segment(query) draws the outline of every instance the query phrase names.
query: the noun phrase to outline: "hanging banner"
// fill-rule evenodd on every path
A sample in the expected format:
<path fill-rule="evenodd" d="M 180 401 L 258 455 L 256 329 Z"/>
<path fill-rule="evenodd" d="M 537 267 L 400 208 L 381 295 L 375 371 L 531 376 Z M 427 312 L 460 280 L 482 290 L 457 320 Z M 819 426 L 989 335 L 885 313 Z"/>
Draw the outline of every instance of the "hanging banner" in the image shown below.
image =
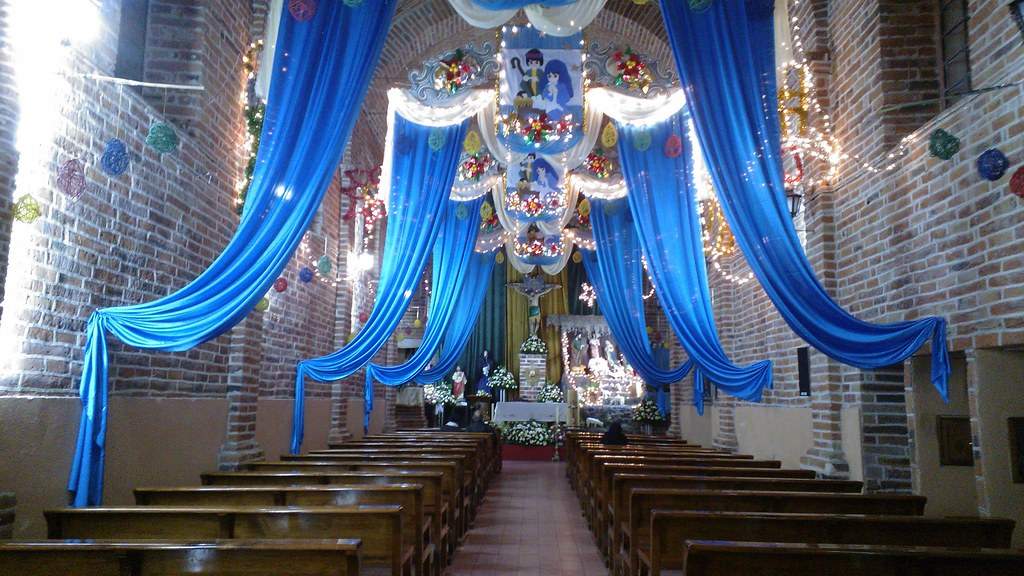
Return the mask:
<path fill-rule="evenodd" d="M 498 136 L 509 149 L 520 153 L 558 154 L 569 149 L 583 136 L 583 38 L 579 33 L 566 37 L 542 35 L 534 27 L 513 27 L 502 38 L 501 61 L 504 67 L 500 76 L 499 117 Z"/>

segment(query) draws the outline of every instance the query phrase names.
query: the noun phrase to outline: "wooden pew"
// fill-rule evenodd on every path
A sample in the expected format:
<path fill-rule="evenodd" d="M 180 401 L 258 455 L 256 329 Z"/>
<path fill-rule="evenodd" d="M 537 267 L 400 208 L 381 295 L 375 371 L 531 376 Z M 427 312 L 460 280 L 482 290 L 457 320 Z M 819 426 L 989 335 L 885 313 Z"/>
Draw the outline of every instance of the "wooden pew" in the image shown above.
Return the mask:
<path fill-rule="evenodd" d="M 256 462 L 247 464 L 248 469 L 255 472 L 310 472 L 323 475 L 336 472 L 410 470 L 435 471 L 443 473 L 443 494 L 448 510 L 448 525 L 453 530 L 454 540 L 460 539 L 464 533 L 462 524 L 464 500 L 461 487 L 461 463 L 442 458 L 377 459 L 370 457 L 363 459 L 357 458 L 344 458 L 332 461 L 274 462 Z"/>
<path fill-rule="evenodd" d="M 281 507 L 188 508 L 147 506 L 127 507 L 67 508 L 44 511 L 48 527 L 48 537 L 55 539 L 83 538 L 126 539 L 233 539 L 358 538 L 361 542 L 361 553 L 364 564 L 385 565 L 392 576 L 403 576 L 412 572 L 414 548 L 402 546 L 402 510 L 399 505 L 375 506 L 297 508 Z"/>
<path fill-rule="evenodd" d="M 210 472 L 201 475 L 202 485 L 213 486 L 260 486 L 271 487 L 364 484 L 379 484 L 413 482 L 424 485 L 424 511 L 431 524 L 431 541 L 438 544 L 440 556 L 439 563 L 442 567 L 449 559 L 454 546 L 453 538 L 448 521 L 450 517 L 449 509 L 444 493 L 445 478 L 443 472 L 431 471 L 388 469 L 374 469 L 373 471 L 353 472 L 263 472 L 246 471 Z"/>
<path fill-rule="evenodd" d="M 1014 524 L 1011 520 L 990 518 L 931 518 L 918 516 L 814 514 L 685 511 L 654 509 L 644 534 L 637 534 L 629 553 L 629 574 L 659 576 L 664 568 L 682 568 L 682 543 L 686 540 L 716 540 L 883 545 L 948 546 L 1006 548 L 1010 546 Z"/>
<path fill-rule="evenodd" d="M 401 506 L 404 514 L 402 524 L 404 545 L 413 547 L 418 558 L 417 575 L 431 574 L 437 563 L 434 557 L 434 545 L 429 542 L 430 535 L 429 524 L 425 522 L 423 501 L 424 487 L 420 484 L 363 484 L 354 485 L 305 486 L 299 487 L 236 487 L 214 486 L 192 487 L 143 487 L 134 489 L 136 504 L 143 505 L 173 507 L 211 507 L 215 508 L 248 506 L 261 507 L 288 506 L 306 507 L 325 506 L 348 506 L 372 504 L 385 505 L 392 504 Z"/>
<path fill-rule="evenodd" d="M 1024 573 L 1024 552 L 1006 550 L 821 544 L 795 544 L 701 541 L 685 542 L 683 557 L 683 573 L 687 576 L 764 576 L 784 574 L 788 576 L 905 576 L 909 575 L 946 576 L 1019 576 Z"/>
<path fill-rule="evenodd" d="M 145 541 L 105 540 L 81 541 L 0 541 L 0 574 L 15 576 L 128 576 L 187 574 L 206 576 L 235 576 L 242 574 L 253 576 L 358 576 L 360 541 L 349 539 L 312 540 L 240 540 L 214 540 L 206 542 L 149 540 Z"/>
<path fill-rule="evenodd" d="M 734 467 L 726 462 L 717 462 L 711 463 L 703 462 L 684 465 L 672 465 L 608 462 L 598 467 L 598 475 L 595 479 L 591 506 L 596 522 L 600 526 L 610 512 L 610 507 L 612 488 L 612 480 L 615 474 L 626 473 L 639 473 L 653 475 L 715 476 L 808 479 L 815 479 L 815 472 L 806 470 L 786 470 L 779 468 Z M 778 461 L 766 461 L 770 464 Z"/>
<path fill-rule="evenodd" d="M 481 467 L 482 463 L 472 448 L 444 447 L 440 448 L 421 446 L 419 447 L 385 448 L 373 448 L 361 447 L 354 449 L 335 449 L 323 451 L 316 451 L 306 455 L 282 455 L 281 460 L 287 462 L 325 461 L 329 462 L 371 458 L 417 459 L 425 456 L 441 458 L 448 455 L 461 457 L 464 464 L 462 479 L 462 488 L 463 496 L 466 500 L 464 507 L 468 518 L 475 513 L 475 507 L 484 488 L 482 480 L 486 473 Z"/>
<path fill-rule="evenodd" d="M 704 490 L 721 491 L 725 490 L 738 491 L 811 492 L 861 493 L 862 482 L 839 480 L 817 480 L 778 478 L 725 477 L 690 475 L 670 475 L 619 473 L 612 477 L 611 505 L 606 526 L 600 528 L 607 531 L 607 538 L 610 543 L 605 552 L 614 570 L 621 558 L 619 551 L 629 546 L 630 500 L 632 490 L 639 488 Z"/>

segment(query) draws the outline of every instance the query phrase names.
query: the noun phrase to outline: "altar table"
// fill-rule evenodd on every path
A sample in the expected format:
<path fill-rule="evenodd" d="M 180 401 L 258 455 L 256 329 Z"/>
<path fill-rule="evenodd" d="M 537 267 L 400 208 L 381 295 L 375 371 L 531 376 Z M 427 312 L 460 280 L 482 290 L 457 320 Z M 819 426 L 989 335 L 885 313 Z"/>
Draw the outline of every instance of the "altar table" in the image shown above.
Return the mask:
<path fill-rule="evenodd" d="M 493 423 L 512 421 L 528 421 L 532 419 L 541 422 L 565 422 L 568 416 L 568 404 L 564 403 L 511 402 L 499 402 L 494 405 Z"/>

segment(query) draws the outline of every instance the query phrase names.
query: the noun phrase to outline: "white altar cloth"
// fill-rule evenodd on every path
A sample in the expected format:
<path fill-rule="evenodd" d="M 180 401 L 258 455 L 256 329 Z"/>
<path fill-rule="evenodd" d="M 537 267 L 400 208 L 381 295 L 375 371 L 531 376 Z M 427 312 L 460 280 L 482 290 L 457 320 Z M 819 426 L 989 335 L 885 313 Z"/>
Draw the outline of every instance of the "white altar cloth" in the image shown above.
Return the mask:
<path fill-rule="evenodd" d="M 541 422 L 565 422 L 568 416 L 568 404 L 564 403 L 511 402 L 499 402 L 494 405 L 493 421 L 497 423 L 511 421 L 528 421 L 532 419 Z"/>

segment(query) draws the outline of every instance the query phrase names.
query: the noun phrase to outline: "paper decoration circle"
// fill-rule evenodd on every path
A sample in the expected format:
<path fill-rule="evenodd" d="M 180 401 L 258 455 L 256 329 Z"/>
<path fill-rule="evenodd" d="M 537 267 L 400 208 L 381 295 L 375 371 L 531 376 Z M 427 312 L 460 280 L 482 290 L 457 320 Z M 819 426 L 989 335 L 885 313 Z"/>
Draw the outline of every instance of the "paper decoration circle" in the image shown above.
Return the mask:
<path fill-rule="evenodd" d="M 330 258 L 325 254 L 320 257 L 317 262 L 317 268 L 321 275 L 325 276 L 331 273 L 332 267 L 332 263 Z"/>
<path fill-rule="evenodd" d="M 505 255 L 503 251 L 499 250 L 496 254 L 495 257 L 495 262 L 498 264 L 503 264 L 505 261 Z"/>
<path fill-rule="evenodd" d="M 302 267 L 299 272 L 299 278 L 302 283 L 308 283 L 312 281 L 314 277 L 314 273 L 312 269 L 308 267 Z"/>
<path fill-rule="evenodd" d="M 612 148 L 617 144 L 618 138 L 618 132 L 614 125 L 614 123 L 609 121 L 606 125 L 601 134 L 601 143 L 604 148 Z"/>
<path fill-rule="evenodd" d="M 266 311 L 269 307 L 270 303 L 268 297 L 263 297 L 255 306 L 255 310 L 262 312 Z"/>
<path fill-rule="evenodd" d="M 161 154 L 173 152 L 178 148 L 180 141 L 173 127 L 166 123 L 162 122 L 155 122 L 151 126 L 147 135 L 146 144 Z"/>
<path fill-rule="evenodd" d="M 295 20 L 302 22 L 308 21 L 315 15 L 317 8 L 317 4 L 316 0 L 290 0 L 288 7 L 289 11 Z"/>
<path fill-rule="evenodd" d="M 466 136 L 463 143 L 463 149 L 467 154 L 476 155 L 480 150 L 482 145 L 481 142 L 481 136 L 475 129 L 469 131 Z"/>
<path fill-rule="evenodd" d="M 1017 169 L 1011 178 L 1010 183 L 1010 191 L 1014 194 L 1023 199 L 1024 199 L 1024 167 L 1022 167 Z"/>
<path fill-rule="evenodd" d="M 977 167 L 980 175 L 987 180 L 992 181 L 997 181 L 1005 174 L 1009 166 L 1009 161 L 1003 152 L 996 148 L 991 148 L 982 153 L 977 160 Z"/>
<path fill-rule="evenodd" d="M 458 220 L 465 220 L 469 215 L 469 211 L 467 207 L 466 207 L 464 203 L 460 203 L 456 208 L 455 215 Z"/>
<path fill-rule="evenodd" d="M 430 133 L 428 137 L 428 145 L 431 150 L 435 152 L 439 151 L 445 144 L 446 140 L 446 135 L 444 131 L 438 128 L 434 128 Z"/>
<path fill-rule="evenodd" d="M 20 222 L 27 223 L 33 223 L 41 214 L 41 208 L 35 199 L 29 194 L 25 194 L 16 201 L 13 208 L 13 217 Z"/>
<path fill-rule="evenodd" d="M 58 174 L 56 183 L 59 190 L 73 199 L 77 199 L 84 191 L 86 187 L 86 181 L 84 167 L 80 161 L 76 159 L 70 159 L 63 163 L 58 170 Z"/>
<path fill-rule="evenodd" d="M 681 137 L 677 134 L 671 134 L 666 140 L 664 147 L 664 153 L 667 158 L 677 158 L 682 154 L 683 146 Z"/>
<path fill-rule="evenodd" d="M 958 151 L 960 147 L 960 140 L 948 132 L 940 128 L 932 132 L 929 141 L 929 150 L 932 155 L 943 160 L 947 160 L 953 157 Z"/>
<path fill-rule="evenodd" d="M 273 289 L 279 293 L 283 293 L 288 287 L 288 281 L 282 277 L 278 277 L 273 284 Z"/>
<path fill-rule="evenodd" d="M 360 323 L 366 323 L 369 317 L 368 313 L 364 311 L 363 311 L 359 313 L 358 318 Z"/>
<path fill-rule="evenodd" d="M 101 167 L 104 172 L 111 176 L 119 176 L 126 172 L 130 163 L 130 155 L 127 149 L 125 142 L 117 138 L 111 138 L 106 144 L 105 150 L 101 157 Z"/>
<path fill-rule="evenodd" d="M 713 0 L 687 0 L 690 9 L 695 12 L 702 12 L 707 10 L 712 4 Z"/>
<path fill-rule="evenodd" d="M 634 136 L 633 141 L 634 148 L 638 151 L 642 152 L 646 151 L 651 147 L 652 139 L 650 132 L 646 129 L 639 129 Z"/>
<path fill-rule="evenodd" d="M 572 256 L 572 260 L 573 262 L 578 264 L 582 262 L 582 255 L 578 250 L 573 252 Z"/>
<path fill-rule="evenodd" d="M 423 324 L 423 322 L 420 318 L 416 318 L 413 323 L 413 326 L 418 329 L 418 328 L 422 328 Z"/>

